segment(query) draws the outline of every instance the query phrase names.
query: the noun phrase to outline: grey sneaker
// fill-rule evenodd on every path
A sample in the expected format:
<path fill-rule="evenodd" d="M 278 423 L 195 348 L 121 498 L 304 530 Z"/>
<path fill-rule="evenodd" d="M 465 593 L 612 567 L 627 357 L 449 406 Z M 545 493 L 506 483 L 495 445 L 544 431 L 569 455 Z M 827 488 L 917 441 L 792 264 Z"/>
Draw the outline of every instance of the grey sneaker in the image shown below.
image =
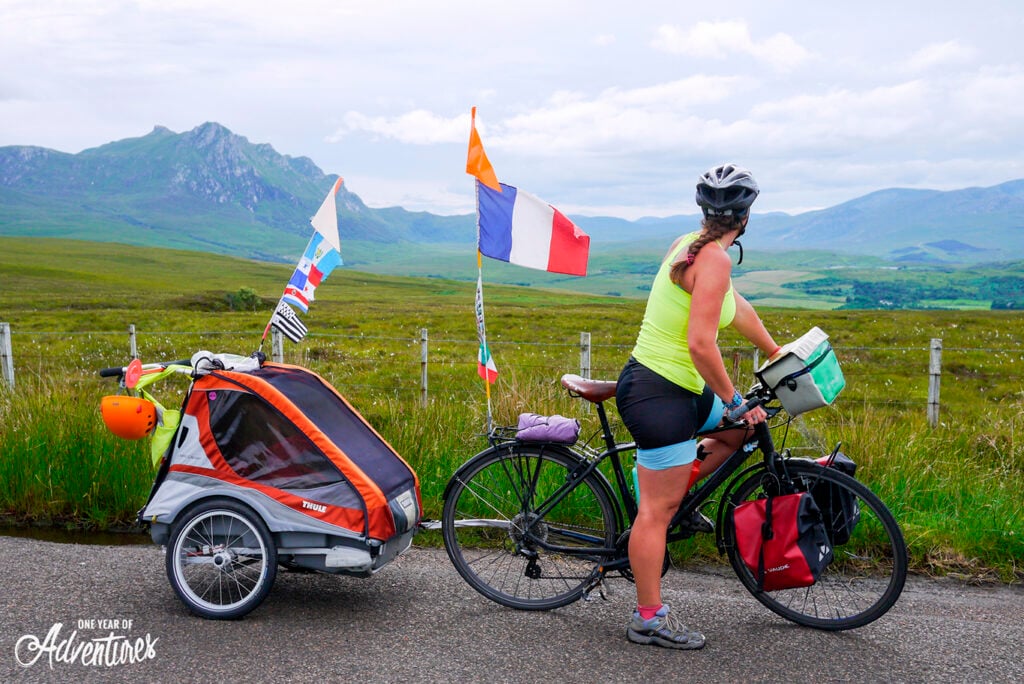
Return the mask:
<path fill-rule="evenodd" d="M 702 648 L 705 643 L 705 638 L 701 633 L 689 630 L 686 626 L 678 622 L 670 614 L 669 605 L 664 605 L 658 611 L 654 617 L 649 620 L 643 620 L 638 611 L 634 612 L 633 616 L 627 627 L 627 638 L 632 642 L 640 644 L 653 644 L 667 648 L 692 650 Z"/>

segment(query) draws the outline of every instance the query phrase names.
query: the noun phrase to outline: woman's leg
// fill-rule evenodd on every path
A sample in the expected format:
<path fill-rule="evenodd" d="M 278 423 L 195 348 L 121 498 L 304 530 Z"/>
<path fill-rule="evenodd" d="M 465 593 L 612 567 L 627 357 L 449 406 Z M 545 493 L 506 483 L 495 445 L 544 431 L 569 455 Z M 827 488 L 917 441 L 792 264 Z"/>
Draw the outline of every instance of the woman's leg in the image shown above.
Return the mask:
<path fill-rule="evenodd" d="M 629 549 L 630 563 L 636 586 L 638 606 L 661 606 L 660 584 L 665 551 L 668 525 L 679 506 L 689 480 L 692 463 L 659 470 L 654 470 L 637 465 L 640 494 L 639 512 L 630 532 Z"/>
<path fill-rule="evenodd" d="M 747 433 L 745 428 L 738 428 L 716 433 L 711 437 L 701 440 L 699 446 L 706 454 L 701 466 L 697 481 L 701 480 L 713 473 L 721 466 L 724 461 L 736 451 L 745 439 Z"/>

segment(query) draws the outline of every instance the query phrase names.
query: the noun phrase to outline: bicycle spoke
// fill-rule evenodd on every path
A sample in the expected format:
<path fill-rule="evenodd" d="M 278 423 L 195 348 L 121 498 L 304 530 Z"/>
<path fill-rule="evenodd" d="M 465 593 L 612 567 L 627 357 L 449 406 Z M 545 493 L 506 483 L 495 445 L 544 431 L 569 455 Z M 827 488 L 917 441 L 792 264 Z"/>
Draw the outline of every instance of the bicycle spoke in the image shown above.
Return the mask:
<path fill-rule="evenodd" d="M 474 588 L 495 601 L 517 608 L 544 609 L 571 602 L 580 596 L 598 561 L 595 549 L 612 549 L 618 523 L 613 506 L 593 476 L 572 481 L 568 475 L 580 466 L 576 457 L 552 447 L 517 446 L 489 451 L 474 468 L 458 472 L 444 509 L 442 524 L 446 548 L 457 569 Z"/>
<path fill-rule="evenodd" d="M 730 561 L 744 585 L 763 604 L 783 617 L 803 625 L 830 630 L 849 629 L 867 624 L 887 612 L 902 591 L 907 569 L 905 544 L 897 524 L 882 502 L 861 483 L 837 471 L 807 462 L 798 462 L 787 465 L 799 491 L 811 492 L 821 509 L 832 513 L 824 520 L 830 535 L 837 535 L 833 543 L 833 559 L 814 584 L 808 587 L 767 592 L 758 591 L 756 578 L 740 557 L 735 545 L 735 531 L 731 515 L 727 515 L 725 535 Z M 756 473 L 734 488 L 730 505 L 777 493 L 775 479 Z"/>

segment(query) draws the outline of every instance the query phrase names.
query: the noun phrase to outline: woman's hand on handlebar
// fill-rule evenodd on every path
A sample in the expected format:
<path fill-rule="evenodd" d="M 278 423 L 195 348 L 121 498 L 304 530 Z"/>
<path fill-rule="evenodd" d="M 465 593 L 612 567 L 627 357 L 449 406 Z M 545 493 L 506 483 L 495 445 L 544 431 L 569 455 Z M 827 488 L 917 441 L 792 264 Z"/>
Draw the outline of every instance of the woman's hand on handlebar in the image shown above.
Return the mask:
<path fill-rule="evenodd" d="M 754 425 L 761 423 L 767 420 L 767 413 L 763 407 L 758 404 L 739 417 L 749 424 Z"/>
<path fill-rule="evenodd" d="M 752 425 L 764 422 L 769 418 L 766 411 L 762 406 L 762 398 L 755 396 L 748 399 L 739 406 L 734 409 L 725 411 L 724 419 L 728 421 L 735 422 L 743 421 Z"/>

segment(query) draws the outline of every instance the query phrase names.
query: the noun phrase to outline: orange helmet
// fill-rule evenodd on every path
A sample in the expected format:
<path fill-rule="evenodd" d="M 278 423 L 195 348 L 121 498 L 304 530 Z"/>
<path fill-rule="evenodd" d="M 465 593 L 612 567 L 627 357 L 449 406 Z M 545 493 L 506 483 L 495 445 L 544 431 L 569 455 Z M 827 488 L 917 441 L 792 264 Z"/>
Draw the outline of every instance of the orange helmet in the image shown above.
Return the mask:
<path fill-rule="evenodd" d="M 102 397 L 101 404 L 101 411 L 104 422 L 109 430 L 116 435 L 125 439 L 140 439 L 150 434 L 157 425 L 157 412 L 155 406 L 152 402 L 142 398 L 123 395 L 111 395 Z"/>

